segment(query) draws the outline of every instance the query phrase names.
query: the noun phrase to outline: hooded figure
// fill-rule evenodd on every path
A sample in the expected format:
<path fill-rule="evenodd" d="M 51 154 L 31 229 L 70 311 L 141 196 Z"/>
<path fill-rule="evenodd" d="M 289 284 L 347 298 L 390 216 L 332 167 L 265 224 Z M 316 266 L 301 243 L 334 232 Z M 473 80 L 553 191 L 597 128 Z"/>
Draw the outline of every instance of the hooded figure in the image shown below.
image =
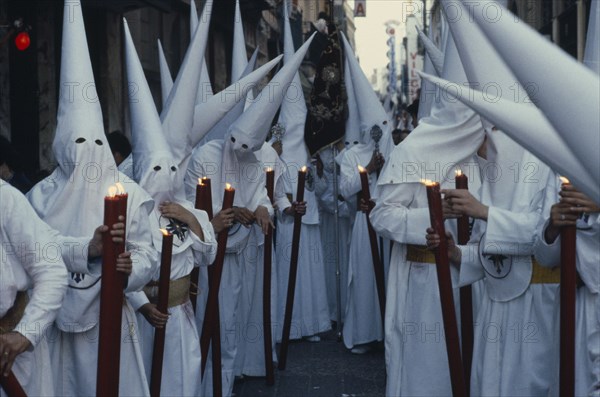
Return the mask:
<path fill-rule="evenodd" d="M 558 284 L 558 272 L 549 273 L 532 261 L 533 243 L 545 192 L 549 168 L 503 132 L 493 128 L 489 120 L 484 120 L 487 138 L 485 161 L 481 161 L 481 172 L 484 176 L 480 193 L 477 199 L 470 195 L 473 200 L 464 214 L 476 218 L 470 244 L 462 248 L 461 285 L 483 279 L 486 292 L 474 322 L 484 326 L 474 331 L 473 370 L 471 378 L 471 392 L 476 395 L 547 395 L 553 376 L 552 369 L 558 358 L 554 349 L 556 339 L 552 325 Z M 460 3 L 451 5 L 443 3 L 442 8 L 447 18 L 469 81 L 472 86 L 488 87 L 494 83 L 503 97 L 510 97 L 515 83 L 513 75 L 487 41 L 475 22 L 468 18 L 455 19 L 451 13 L 459 11 L 468 15 L 469 10 Z M 536 343 L 528 343 L 527 338 L 514 341 L 504 338 L 491 341 L 484 324 L 493 324 L 502 335 L 509 335 L 515 324 L 536 324 Z M 452 191 L 445 195 L 447 202 L 453 203 L 466 197 L 467 192 Z M 510 174 L 516 163 L 525 176 L 516 178 Z"/>
<path fill-rule="evenodd" d="M 126 251 L 131 250 L 132 272 L 128 278 L 126 292 L 138 291 L 149 281 L 156 268 L 156 252 L 152 246 L 149 218 L 153 207 L 152 199 L 136 184 L 118 171 L 105 137 L 100 105 L 90 88 L 94 84 L 80 2 L 76 0 L 67 0 L 65 4 L 60 80 L 61 84 L 56 133 L 53 144 L 53 151 L 59 167 L 31 190 L 27 196 L 40 218 L 62 234 L 77 237 L 92 236 L 96 227 L 103 222 L 104 197 L 112 184 L 121 181 L 128 194 L 126 229 Z M 58 338 L 55 348 L 59 362 L 55 367 L 58 395 L 95 395 L 96 376 L 97 340 L 101 281 L 101 263 L 85 259 L 83 263 L 69 266 L 69 286 L 57 318 Z M 149 391 L 141 360 L 139 345 L 134 340 L 137 324 L 133 310 L 127 301 L 123 307 L 123 324 L 130 327 L 131 333 L 123 333 L 120 364 L 121 372 L 120 395 L 147 395 Z"/>
<path fill-rule="evenodd" d="M 30 255 L 39 251 L 39 247 L 55 247 L 60 236 L 39 218 L 22 194 L 8 183 L 0 179 L 0 200 L 2 204 L 0 208 L 0 270 L 0 317 L 2 321 L 0 332 L 4 334 L 3 347 L 5 352 L 18 350 L 11 370 L 27 395 L 56 395 L 48 339 L 45 333 L 55 319 L 67 287 L 67 272 L 62 258 L 54 256 L 56 251 L 43 249 L 43 255 Z M 62 244 L 72 242 L 66 238 Z M 64 255 L 69 259 L 70 255 Z"/>
<path fill-rule="evenodd" d="M 442 188 L 454 188 L 454 171 L 459 166 L 469 177 L 471 191 L 477 191 L 480 179 L 474 156 L 485 138 L 480 117 L 460 103 L 439 95 L 434 102 L 429 116 L 422 119 L 418 127 L 399 145 L 394 148 L 377 182 L 378 188 L 375 194 L 375 206 L 370 216 L 374 229 L 383 237 L 393 241 L 388 284 L 395 287 L 387 289 L 385 329 L 386 360 L 388 377 L 386 389 L 386 395 L 450 395 L 451 388 L 445 339 L 441 338 L 423 340 L 420 335 L 427 330 L 439 329 L 442 319 L 435 261 L 426 248 L 425 231 L 430 225 L 426 189 L 420 180 L 429 179 L 440 182 Z M 452 36 L 447 36 L 442 77 L 463 83 L 467 82 Z M 448 231 L 454 233 L 455 222 L 445 224 Z M 460 302 L 455 288 L 454 303 Z M 457 282 L 457 274 L 453 270 L 453 280 Z M 418 324 L 420 328 L 416 329 L 410 324 Z M 437 377 L 431 378 L 430 373 L 435 373 Z"/>
<path fill-rule="evenodd" d="M 298 265 L 290 339 L 309 337 L 328 330 L 331 326 L 325 287 L 325 274 L 322 255 L 322 245 L 320 237 L 318 205 L 314 191 L 315 170 L 309 167 L 304 196 L 306 207 L 306 213 L 302 218 L 302 224 L 299 245 Z M 285 131 L 281 139 L 282 151 L 280 157 L 285 165 L 283 182 L 285 192 L 290 199 L 297 194 L 297 180 L 298 170 L 305 166 L 310 167 L 310 160 L 304 138 L 307 110 L 297 66 L 282 102 L 278 123 Z M 278 289 L 280 296 L 278 310 L 279 324 L 283 324 L 286 301 L 285 297 L 288 290 L 290 263 L 289 248 L 292 244 L 294 216 L 296 206 L 283 209 L 282 216 L 278 218 L 278 226 L 276 230 L 276 258 L 278 265 Z M 284 65 L 290 65 L 295 58 L 287 3 L 283 2 L 284 36 Z M 278 333 L 277 340 L 282 337 Z"/>
<path fill-rule="evenodd" d="M 206 266 L 213 262 L 216 252 L 216 240 L 206 212 L 194 209 L 184 195 L 183 184 L 165 138 L 157 111 L 131 36 L 127 23 L 124 20 L 126 65 L 129 84 L 134 84 L 138 90 L 135 98 L 130 98 L 131 127 L 133 142 L 133 161 L 135 172 L 134 179 L 155 199 L 155 207 L 150 219 L 154 244 L 157 249 L 162 246 L 162 235 L 160 228 L 165 229 L 174 235 L 169 303 L 169 317 L 166 327 L 166 340 L 161 395 L 198 395 L 200 391 L 199 371 L 202 366 L 198 333 L 191 303 L 189 299 L 190 274 L 195 264 Z M 156 309 L 157 287 L 161 269 L 157 269 L 152 282 L 142 291 L 129 294 L 128 298 L 138 313 L 142 350 L 147 377 L 151 377 L 154 327 L 163 325 L 154 319 L 162 314 Z"/>
<path fill-rule="evenodd" d="M 597 204 L 587 202 L 582 216 L 581 211 L 573 212 L 564 210 L 563 200 L 571 197 L 565 196 L 561 197 L 557 193 L 561 190 L 560 181 L 557 175 L 550 175 L 543 213 L 544 217 L 538 232 L 535 248 L 535 255 L 542 265 L 554 267 L 560 266 L 561 256 L 561 238 L 559 234 L 562 226 L 558 217 L 566 216 L 578 219 L 574 222 L 577 229 L 576 254 L 576 265 L 578 274 L 582 282 L 576 293 L 575 366 L 575 396 L 596 395 L 600 389 L 600 273 L 597 268 L 600 261 L 600 209 Z M 592 0 L 590 19 L 584 63 L 598 74 L 598 38 L 600 34 L 600 1 Z M 553 386 L 550 395 L 558 395 L 559 365 L 556 361 Z M 553 215 L 556 211 L 561 215 Z"/>
<path fill-rule="evenodd" d="M 427 36 L 417 27 L 419 35 L 424 43 L 425 50 L 424 73 L 431 74 L 440 75 L 443 68 L 444 56 L 443 54 Z M 432 83 L 425 79 L 421 79 L 421 89 L 419 99 L 420 104 L 417 117 L 419 122 L 423 118 L 429 116 L 436 94 L 436 90 Z M 447 38 L 447 29 L 443 29 L 444 32 L 441 45 L 445 48 L 445 41 Z M 441 23 L 445 26 L 446 22 L 442 17 Z M 434 64 L 435 59 L 441 64 Z M 432 27 L 430 23 L 430 32 L 432 31 Z"/>
<path fill-rule="evenodd" d="M 270 220 L 273 210 L 265 188 L 265 176 L 261 163 L 255 154 L 262 147 L 268 132 L 270 123 L 285 95 L 285 91 L 308 49 L 309 42 L 296 53 L 291 61 L 283 67 L 247 110 L 238 119 L 230 128 L 224 140 L 213 140 L 195 150 L 186 178 L 186 183 L 189 187 L 199 177 L 211 177 L 213 208 L 215 219 L 222 215 L 221 209 L 225 184 L 229 182 L 236 190 L 234 203 L 235 223 L 229 233 L 219 297 L 222 337 L 223 395 L 230 395 L 233 386 L 234 374 L 234 360 L 237 353 L 237 345 L 241 336 L 236 334 L 240 329 L 240 300 L 242 285 L 242 268 L 247 260 L 257 256 L 255 251 L 262 243 L 262 235 L 255 236 L 256 229 L 251 226 L 256 221 L 264 232 Z M 207 362 L 207 366 L 202 387 L 205 392 L 212 390 L 211 364 Z M 188 189 L 188 198 L 193 196 Z"/>
<path fill-rule="evenodd" d="M 365 353 L 367 349 L 366 344 L 383 340 L 383 330 L 369 240 L 365 214 L 356 207 L 361 194 L 361 185 L 358 166 L 368 168 L 370 183 L 370 191 L 375 192 L 378 172 L 387 157 L 392 147 L 388 116 L 372 89 L 358 62 L 346 37 L 342 35 L 345 51 L 345 74 L 348 97 L 349 116 L 346 127 L 347 135 L 354 135 L 353 142 L 358 142 L 346 150 L 341 158 L 341 166 L 340 193 L 348 204 L 353 206 L 355 216 L 351 236 L 347 279 L 343 280 L 347 289 L 347 303 L 343 334 L 345 346 L 354 353 Z M 389 244 L 387 240 L 382 252 L 389 253 Z M 389 263 L 388 257 L 381 258 L 386 268 Z M 372 135 L 372 131 L 381 131 L 381 136 Z"/>

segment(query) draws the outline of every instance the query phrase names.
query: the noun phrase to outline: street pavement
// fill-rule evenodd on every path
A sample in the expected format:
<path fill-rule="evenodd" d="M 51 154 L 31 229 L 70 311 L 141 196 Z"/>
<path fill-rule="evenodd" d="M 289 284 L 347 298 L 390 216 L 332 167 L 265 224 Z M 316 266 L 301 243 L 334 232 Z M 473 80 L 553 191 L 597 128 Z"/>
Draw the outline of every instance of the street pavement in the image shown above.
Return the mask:
<path fill-rule="evenodd" d="M 338 342 L 334 331 L 321 335 L 321 342 L 315 343 L 304 341 L 297 341 L 290 343 L 288 354 L 287 367 L 285 371 L 278 371 L 275 364 L 275 386 L 266 386 L 264 378 L 256 378 L 246 377 L 235 381 L 234 392 L 234 397 L 261 397 L 265 396 L 274 397 L 368 397 L 383 396 L 385 392 L 385 371 L 384 352 L 382 344 L 375 344 L 370 352 L 362 355 L 355 355 L 345 348 L 342 342 Z"/>

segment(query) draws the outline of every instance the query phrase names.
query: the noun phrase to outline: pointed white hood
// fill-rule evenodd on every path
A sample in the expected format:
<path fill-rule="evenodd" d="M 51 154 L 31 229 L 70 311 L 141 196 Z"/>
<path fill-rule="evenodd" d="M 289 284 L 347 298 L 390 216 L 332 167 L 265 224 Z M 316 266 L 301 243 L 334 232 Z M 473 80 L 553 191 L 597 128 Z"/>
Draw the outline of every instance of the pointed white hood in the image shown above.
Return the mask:
<path fill-rule="evenodd" d="M 394 149 L 390 158 L 386 163 L 378 182 L 378 185 L 408 183 L 419 183 L 423 179 L 428 179 L 444 182 L 454 179 L 454 164 L 470 161 L 473 155 L 477 151 L 484 139 L 484 133 L 480 117 L 470 109 L 461 103 L 447 96 L 439 95 L 434 102 L 430 116 L 422 119 L 419 124 L 403 142 Z M 456 82 L 460 85 L 468 82 L 464 72 L 453 38 L 448 34 L 444 56 L 444 65 L 442 76 L 448 80 Z"/>
<path fill-rule="evenodd" d="M 159 66 L 161 85 L 162 104 L 164 109 L 167 102 L 167 100 L 173 86 L 173 81 L 171 72 L 168 65 L 160 39 L 158 39 L 157 42 L 158 46 L 159 60 Z"/>
<path fill-rule="evenodd" d="M 216 96 L 221 96 L 222 101 L 220 101 L 215 104 L 220 109 L 224 109 L 223 105 L 228 99 L 233 102 L 233 99 L 240 99 L 235 106 L 224 115 L 211 110 L 204 110 L 200 112 L 205 116 L 200 120 L 194 123 L 194 135 L 197 137 L 206 134 L 198 144 L 201 145 L 212 140 L 219 139 L 223 139 L 230 127 L 244 111 L 247 102 L 242 98 L 243 91 L 235 95 L 231 95 L 236 86 L 242 88 L 247 87 L 251 90 L 248 93 L 249 96 L 259 82 L 266 77 L 267 70 L 264 76 L 257 75 L 255 81 L 247 84 L 240 80 Z M 257 60 L 259 50 L 256 49 L 241 76 L 242 80 L 254 70 Z M 212 115 L 222 117 L 207 133 L 203 132 L 213 123 L 206 121 Z M 206 104 L 200 105 L 200 108 L 208 109 L 213 99 Z M 281 60 L 282 56 L 275 58 Z M 228 91 L 230 95 L 224 95 Z M 196 112 L 198 114 L 198 106 Z"/>
<path fill-rule="evenodd" d="M 563 172 L 570 169 L 565 175 L 571 176 L 577 174 L 573 180 L 591 180 L 588 174 L 545 117 L 535 106 L 531 105 L 529 98 L 515 98 L 515 92 L 525 93 L 525 90 L 488 41 L 472 18 L 458 18 L 448 17 L 448 23 L 457 46 L 467 76 L 472 87 L 477 87 L 485 92 L 468 91 L 464 86 L 459 89 L 464 95 L 473 94 L 461 101 L 483 115 L 491 112 L 495 120 L 484 121 L 490 142 L 498 152 L 495 158 L 488 156 L 488 161 L 493 162 L 503 169 L 507 169 L 516 163 L 524 163 L 523 157 L 528 156 L 524 147 L 532 151 L 544 161 L 551 160 L 546 164 L 553 164 L 560 159 L 559 169 Z M 509 178 L 503 178 L 491 184 L 498 192 L 492 194 L 495 206 L 504 206 L 498 199 L 506 192 L 512 192 L 512 195 L 519 195 L 519 186 Z M 442 2 L 442 9 L 446 14 L 450 12 L 459 12 L 463 15 L 469 15 L 469 10 L 459 2 L 451 4 Z M 511 139 L 500 137 L 501 132 L 490 132 L 493 125 L 519 142 L 527 144 L 522 146 Z M 437 78 L 435 82 L 449 95 L 454 88 Z M 498 119 L 501 114 L 505 120 Z M 508 201 L 513 203 L 512 196 Z M 502 100 L 501 104 L 496 102 Z"/>
<path fill-rule="evenodd" d="M 472 14 L 483 32 L 518 79 L 528 89 L 532 101 L 539 107 L 576 155 L 584 161 L 584 165 L 596 181 L 600 181 L 600 122 L 598 115 L 600 104 L 600 77 L 573 58 L 516 17 L 506 9 L 489 0 L 482 0 L 481 6 L 501 7 L 497 17 L 494 21 L 486 20 L 479 11 Z M 564 84 L 568 78 L 568 85 Z"/>
<path fill-rule="evenodd" d="M 178 75 L 161 115 L 161 122 L 174 157 L 179 169 L 185 171 L 193 148 L 191 144 L 191 133 L 193 124 L 195 104 L 198 87 L 197 83 L 200 77 L 201 65 L 197 60 L 202 58 L 206 48 L 206 39 L 209 28 L 209 23 L 201 23 L 196 31 L 195 35 L 187 51 Z M 208 21 L 212 12 L 213 0 L 207 0 L 203 14 L 203 20 Z"/>
<path fill-rule="evenodd" d="M 125 50 L 126 66 L 128 83 L 137 87 L 136 95 L 130 98 L 129 102 L 131 118 L 132 150 L 132 156 L 134 167 L 134 180 L 154 198 L 157 207 L 162 201 L 175 198 L 172 193 L 183 188 L 183 181 L 178 182 L 176 176 L 177 164 L 173 161 L 173 157 L 161 125 L 160 118 L 156 109 L 151 92 L 144 74 L 143 69 L 135 48 L 128 25 L 124 18 Z"/>
<path fill-rule="evenodd" d="M 158 207 L 165 201 L 177 202 L 191 209 L 191 205 L 186 202 L 183 187 L 183 180 L 179 179 L 179 174 L 161 125 L 160 119 L 140 61 L 134 45 L 128 25 L 124 18 L 125 53 L 128 84 L 133 84 L 138 88 L 134 97 L 129 97 L 131 120 L 132 146 L 132 156 L 134 167 L 134 180 L 154 198 L 154 215 L 161 228 L 167 228 L 172 220 L 161 217 Z M 176 253 L 181 252 L 192 244 L 191 238 L 185 239 L 185 235 L 177 235 L 174 242 L 174 249 Z M 156 228 L 152 233 L 155 244 L 159 247 L 162 239 L 162 233 Z"/>
<path fill-rule="evenodd" d="M 94 229 L 103 222 L 102 203 L 110 185 L 123 180 L 123 176 L 117 172 L 117 168 L 104 133 L 102 113 L 96 92 L 94 78 L 89 53 L 80 0 L 66 0 L 64 8 L 60 85 L 60 91 L 56 132 L 52 148 L 59 167 L 47 178 L 34 187 L 28 196 L 33 206 L 44 221 L 63 234 L 77 237 L 92 236 Z"/>
<path fill-rule="evenodd" d="M 345 148 L 348 149 L 360 143 L 361 137 L 361 128 L 359 111 L 355 93 L 353 79 L 351 78 L 350 63 L 349 59 L 352 54 L 346 54 L 344 61 L 344 73 L 347 98 L 348 117 L 346 121 L 345 140 Z"/>
<path fill-rule="evenodd" d="M 419 102 L 419 109 L 417 117 L 418 121 L 430 115 L 434 100 L 436 96 L 436 88 L 430 81 L 423 79 L 421 81 L 421 88 Z M 425 46 L 424 72 L 428 74 L 439 76 L 443 67 L 443 54 L 440 49 L 442 66 L 439 72 L 434 66 L 429 52 Z M 445 47 L 445 43 L 447 39 L 448 30 L 446 25 L 446 21 L 442 18 L 443 29 L 442 40 L 442 47 Z M 430 19 L 429 30 L 430 28 L 430 35 L 432 30 L 431 16 Z M 411 130 L 413 125 L 408 125 Z"/>
<path fill-rule="evenodd" d="M 307 112 L 307 108 L 302 86 L 297 66 L 292 82 L 289 85 L 282 102 L 278 122 L 285 128 L 285 132 L 282 138 L 283 151 L 280 157 L 288 167 L 294 169 L 299 169 L 308 164 L 310 158 L 304 140 L 305 127 Z M 284 65 L 291 63 L 294 56 L 294 47 L 289 18 L 289 12 L 286 1 L 283 2 L 284 40 Z"/>
<path fill-rule="evenodd" d="M 374 143 L 371 137 L 370 132 L 372 127 L 377 126 L 382 130 L 383 134 L 379 143 L 380 151 L 386 159 L 393 146 L 391 135 L 391 125 L 388 116 L 379 99 L 373 90 L 371 85 L 361 68 L 351 46 L 343 33 L 341 33 L 346 59 L 348 63 L 349 74 L 345 76 L 346 81 L 352 80 L 353 89 L 360 120 L 360 142 L 364 144 L 368 144 L 372 143 L 374 148 Z"/>
<path fill-rule="evenodd" d="M 196 99 L 196 104 L 198 104 L 206 101 L 213 96 L 213 91 L 206 60 L 205 53 L 203 53 L 202 58 L 201 71 L 197 96 Z M 194 0 L 190 1 L 190 28 L 191 40 L 193 40 L 194 35 L 199 25 L 198 15 Z M 207 15 L 203 13 L 201 24 L 210 24 L 211 12 Z M 208 29 L 207 34 L 203 39 L 206 43 L 208 39 Z"/>
<path fill-rule="evenodd" d="M 240 79 L 244 72 L 248 63 L 243 23 L 241 15 L 239 0 L 236 0 L 234 23 L 234 35 L 233 46 L 232 63 L 231 80 L 234 82 Z"/>
<path fill-rule="evenodd" d="M 279 107 L 286 98 L 297 98 L 297 86 L 295 87 L 293 81 L 298 69 L 302 62 L 314 37 L 314 33 L 296 53 L 283 67 L 265 88 L 261 92 L 253 102 L 251 106 L 246 110 L 230 128 L 226 138 L 230 140 L 233 144 L 235 151 L 240 154 L 253 153 L 261 148 L 268 134 L 273 119 L 276 114 Z"/>
<path fill-rule="evenodd" d="M 600 0 L 592 0 L 591 4 L 590 17 L 585 50 L 584 63 L 587 66 L 598 75 L 600 75 Z"/>
<path fill-rule="evenodd" d="M 252 72 L 251 71 L 254 64 L 248 64 L 247 69 L 243 72 L 248 74 L 225 89 L 211 97 L 207 102 L 196 106 L 195 113 L 194 122 L 190 144 L 194 147 L 223 119 L 231 113 L 235 108 L 240 116 L 243 111 L 247 95 L 252 89 L 258 85 L 281 60 L 283 56 L 279 56 Z M 220 137 L 215 135 L 212 139 L 223 139 L 224 133 L 217 133 Z"/>
<path fill-rule="evenodd" d="M 441 50 L 437 48 L 437 47 L 421 29 L 417 26 L 416 28 L 419 36 L 424 46 L 427 55 L 428 55 L 437 75 L 441 75 L 443 69 L 444 59 L 444 55 Z"/>

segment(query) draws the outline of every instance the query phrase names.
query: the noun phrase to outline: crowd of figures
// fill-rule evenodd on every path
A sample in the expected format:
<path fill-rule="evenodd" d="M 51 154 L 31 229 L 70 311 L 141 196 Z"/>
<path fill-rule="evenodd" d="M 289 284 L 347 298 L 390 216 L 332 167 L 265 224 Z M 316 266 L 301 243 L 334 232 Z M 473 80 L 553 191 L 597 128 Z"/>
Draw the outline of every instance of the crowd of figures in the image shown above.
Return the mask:
<path fill-rule="evenodd" d="M 504 16 L 492 23 L 458 2 L 441 1 L 444 16 L 440 50 L 429 41 L 419 107 L 413 116 L 411 132 L 396 129 L 363 72 L 347 39 L 341 35 L 343 81 L 347 99 L 344 137 L 311 154 L 304 143 L 307 111 L 298 71 L 315 35 L 295 51 L 284 1 L 284 54 L 256 69 L 256 54 L 248 61 L 238 3 L 236 9 L 231 86 L 222 93 L 212 93 L 204 59 L 213 1 L 206 1 L 201 19 L 192 5 L 192 37 L 186 56 L 174 82 L 161 56 L 162 112 L 158 112 L 125 20 L 125 68 L 130 89 L 131 144 L 120 132 L 105 136 L 101 108 L 68 82 L 94 82 L 79 0 L 65 0 L 58 117 L 53 149 L 58 168 L 32 188 L 2 166 L 2 176 L 26 194 L 1 180 L 0 367 L 4 396 L 16 382 L 29 395 L 89 396 L 97 392 L 103 253 L 109 243 L 126 244 L 115 263 L 117 272 L 126 276 L 121 322 L 119 395 L 149 396 L 156 329 L 166 330 L 160 394 L 183 396 L 231 395 L 236 376 L 268 377 L 269 365 L 279 360 L 275 345 L 290 338 L 319 342 L 319 334 L 338 326 L 346 348 L 359 355 L 384 341 L 388 396 L 442 396 L 456 394 L 456 382 L 462 382 L 473 396 L 558 396 L 565 370 L 574 372 L 573 395 L 600 395 L 600 218 L 598 94 L 600 6 L 593 0 L 584 67 L 515 19 L 500 2 L 485 0 Z M 560 321 L 561 232 L 576 226 L 575 258 L 577 273 L 573 368 L 561 368 Z M 462 323 L 462 379 L 457 380 L 447 341 L 436 256 L 440 245 L 448 248 L 453 296 L 452 316 Z M 158 309 L 162 228 L 174 236 L 167 313 Z M 446 235 L 441 237 L 432 226 L 424 179 L 441 183 Z M 127 194 L 127 216 L 104 226 L 104 199 L 117 182 Z M 552 101 L 514 100 L 512 86 L 530 78 L 539 83 L 540 95 L 554 96 Z M 494 101 L 478 101 L 481 92 L 470 89 L 491 82 L 501 87 Z M 210 179 L 210 202 L 198 209 L 197 187 L 201 179 Z M 223 242 L 219 291 L 210 297 L 219 242 Z M 266 255 L 272 256 L 271 285 L 263 285 Z M 468 189 L 455 189 L 455 170 L 468 177 Z M 265 324 L 270 328 L 272 358 L 265 359 Z M 201 344 L 208 326 L 213 328 L 211 354 Z M 468 218 L 467 239 L 459 239 L 457 221 Z M 559 102 L 552 88 L 581 93 Z M 220 363 L 220 389 L 213 384 L 213 359 Z M 571 87 L 558 86 L 562 72 L 576 81 Z M 505 55 L 512 46 L 536 59 Z M 283 60 L 262 91 L 254 89 Z M 565 125 L 552 107 L 561 106 L 570 121 Z M 273 192 L 268 192 L 266 170 L 274 173 Z M 235 189 L 232 207 L 224 207 L 224 196 Z M 550 58 L 557 67 L 550 74 L 541 73 Z M 217 303 L 217 324 L 206 325 Z M 472 18 L 449 18 L 457 8 Z M 469 286 L 470 299 L 463 299 L 460 289 Z M 264 320 L 266 294 L 271 318 Z M 286 314 L 292 315 L 289 329 L 284 328 Z M 291 291 L 294 309 L 287 314 Z"/>

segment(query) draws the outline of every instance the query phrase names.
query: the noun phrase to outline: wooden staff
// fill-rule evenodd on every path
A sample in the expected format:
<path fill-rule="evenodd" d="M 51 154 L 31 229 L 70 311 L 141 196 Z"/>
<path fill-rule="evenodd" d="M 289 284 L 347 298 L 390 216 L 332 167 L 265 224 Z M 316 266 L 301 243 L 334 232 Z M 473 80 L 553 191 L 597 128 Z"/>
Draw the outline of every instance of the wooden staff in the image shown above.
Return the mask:
<path fill-rule="evenodd" d="M 287 295 L 282 338 L 278 366 L 279 370 L 285 370 L 287 357 L 290 333 L 294 300 L 298 263 L 300 235 L 301 235 L 302 215 L 295 213 L 292 245 Z M 299 203 L 304 200 L 304 192 L 306 173 L 306 167 L 303 167 L 298 173 L 298 181 L 296 197 L 296 202 Z"/>
<path fill-rule="evenodd" d="M 12 371 L 10 371 L 7 377 L 0 375 L 0 385 L 7 395 L 9 397 L 28 397 L 21 385 Z"/>
<path fill-rule="evenodd" d="M 466 388 L 459 341 L 457 325 L 449 263 L 448 252 L 441 200 L 440 186 L 438 182 L 424 181 L 427 187 L 427 194 L 429 207 L 431 226 L 440 237 L 440 242 L 439 246 L 435 251 L 436 265 L 444 328 L 453 396 L 458 397 L 466 396 Z"/>
<path fill-rule="evenodd" d="M 561 270 L 560 293 L 560 363 L 559 384 L 560 396 L 573 396 L 575 393 L 575 349 L 576 293 L 577 276 L 576 269 L 576 226 L 565 226 L 561 228 Z M 567 179 L 561 177 L 564 186 L 571 184 Z"/>
<path fill-rule="evenodd" d="M 159 282 L 158 298 L 157 309 L 164 314 L 168 314 L 168 302 L 170 286 L 170 279 L 172 255 L 173 235 L 169 233 L 162 228 L 163 238 L 161 253 L 161 262 Z M 150 391 L 151 397 L 159 397 L 160 395 L 162 377 L 164 350 L 166 330 L 166 325 L 162 328 L 156 328 L 154 332 L 154 341 L 152 362 Z"/>
<path fill-rule="evenodd" d="M 465 378 L 465 386 L 467 390 L 467 395 L 470 395 L 470 384 L 474 337 L 473 313 L 472 306 L 472 287 L 469 285 L 460 288 L 461 325 L 462 349 L 462 355 Z M 469 220 L 468 216 L 464 215 L 457 219 L 457 243 L 460 245 L 466 245 L 470 239 Z M 455 178 L 455 189 L 461 189 L 468 190 L 468 177 L 461 170 L 457 170 Z"/>
<path fill-rule="evenodd" d="M 374 272 L 379 302 L 380 311 L 382 323 L 384 322 L 385 316 L 385 283 L 383 262 L 378 249 L 378 243 L 376 234 L 369 219 L 370 208 L 366 215 L 366 220 L 370 244 Z M 362 199 L 368 204 L 371 199 L 367 172 L 365 168 L 358 166 L 361 181 L 362 191 Z"/>
<path fill-rule="evenodd" d="M 119 396 L 119 390 L 121 332 L 123 297 L 123 288 L 126 278 L 116 270 L 117 257 L 124 251 L 124 243 L 118 244 L 113 242 L 110 232 L 105 232 L 103 236 L 102 269 L 102 277 L 100 297 L 99 336 L 98 352 L 96 395 L 104 395 Z M 126 196 L 118 195 L 116 186 L 111 186 L 109 190 L 109 196 L 105 197 L 104 224 L 112 229 L 114 224 L 119 223 L 119 216 L 126 216 L 126 202 L 124 205 L 122 200 L 126 200 Z"/>
<path fill-rule="evenodd" d="M 220 321 L 220 317 L 218 320 L 212 324 L 212 330 L 209 335 L 209 340 L 205 344 L 204 350 L 201 349 L 203 353 L 202 360 L 204 366 L 202 374 L 203 374 L 207 360 L 209 346 L 213 346 L 211 351 L 213 374 L 213 394 L 219 397 L 222 393 L 221 356 Z M 212 197 L 212 192 L 211 179 L 207 177 L 202 177 L 197 185 L 196 204 L 196 208 L 206 211 L 209 220 L 213 220 Z M 199 286 L 199 268 L 195 268 L 192 273 L 192 280 L 195 280 L 196 286 Z M 210 266 L 207 270 L 208 276 L 209 286 L 214 278 L 214 266 Z M 196 295 L 192 301 L 194 305 L 194 313 L 197 300 Z M 218 309 L 219 303 L 217 294 L 215 303 Z"/>
<path fill-rule="evenodd" d="M 215 262 L 212 266 L 213 272 L 210 282 L 209 291 L 203 325 L 201 335 L 201 345 L 202 363 L 201 374 L 203 377 L 205 370 L 209 347 L 212 339 L 213 377 L 213 387 L 215 395 L 220 395 L 222 390 L 220 386 L 216 385 L 215 380 L 219 383 L 221 379 L 220 330 L 220 321 L 218 297 L 228 237 L 228 228 L 219 233 L 218 238 L 218 244 Z M 223 198 L 222 211 L 232 208 L 235 194 L 235 189 L 227 183 Z"/>
<path fill-rule="evenodd" d="M 271 320 L 271 283 L 272 261 L 273 229 L 269 224 L 267 236 L 265 236 L 264 247 L 263 291 L 263 318 L 264 340 L 264 351 L 265 359 L 266 381 L 266 385 L 274 385 L 274 371 L 272 345 Z M 269 167 L 266 171 L 266 186 L 268 197 L 273 205 L 274 200 L 274 170 Z"/>

